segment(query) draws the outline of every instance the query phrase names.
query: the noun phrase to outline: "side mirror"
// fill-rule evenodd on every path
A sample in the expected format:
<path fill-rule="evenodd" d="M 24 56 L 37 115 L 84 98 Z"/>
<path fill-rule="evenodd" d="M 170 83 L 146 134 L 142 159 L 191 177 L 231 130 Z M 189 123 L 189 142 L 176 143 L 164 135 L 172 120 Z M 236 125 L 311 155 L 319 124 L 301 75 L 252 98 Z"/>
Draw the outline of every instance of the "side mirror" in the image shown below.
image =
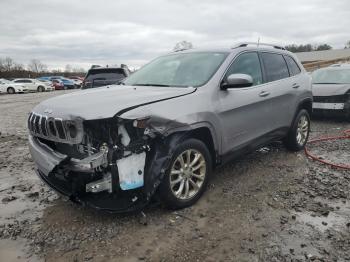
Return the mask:
<path fill-rule="evenodd" d="M 249 87 L 253 85 L 253 80 L 251 76 L 246 74 L 232 74 L 228 76 L 221 85 L 221 89 L 224 90 L 231 88 L 236 88 Z"/>

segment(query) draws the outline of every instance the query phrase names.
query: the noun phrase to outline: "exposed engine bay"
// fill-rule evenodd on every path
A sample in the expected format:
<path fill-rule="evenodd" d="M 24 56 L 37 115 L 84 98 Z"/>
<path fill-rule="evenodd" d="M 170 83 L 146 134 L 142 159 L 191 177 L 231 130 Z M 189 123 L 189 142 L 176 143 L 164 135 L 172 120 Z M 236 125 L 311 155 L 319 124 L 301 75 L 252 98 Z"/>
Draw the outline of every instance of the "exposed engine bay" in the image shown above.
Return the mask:
<path fill-rule="evenodd" d="M 158 131 L 156 127 L 150 129 L 149 118 L 133 120 L 123 119 L 116 117 L 107 119 L 91 120 L 84 121 L 78 117 L 75 121 L 70 120 L 54 119 L 32 113 L 28 119 L 28 125 L 30 132 L 30 147 L 32 155 L 36 163 L 49 162 L 49 166 L 38 167 L 39 176 L 52 187 L 62 194 L 68 196 L 73 200 L 90 205 L 97 208 L 115 212 L 121 211 L 134 210 L 147 204 L 157 188 L 167 167 L 171 148 L 170 141 Z M 46 157 L 51 154 L 52 159 Z M 41 149 L 45 151 L 40 153 Z"/>

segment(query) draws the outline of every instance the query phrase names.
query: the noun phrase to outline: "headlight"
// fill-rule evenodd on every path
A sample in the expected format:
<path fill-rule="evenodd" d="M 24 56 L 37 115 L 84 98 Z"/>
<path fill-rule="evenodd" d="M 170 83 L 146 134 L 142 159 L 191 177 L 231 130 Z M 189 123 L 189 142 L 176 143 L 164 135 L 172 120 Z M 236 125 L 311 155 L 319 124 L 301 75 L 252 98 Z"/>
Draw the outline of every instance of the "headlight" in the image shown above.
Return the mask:
<path fill-rule="evenodd" d="M 147 117 L 143 118 L 134 120 L 133 125 L 136 129 L 137 128 L 145 129 L 147 125 L 147 123 L 150 118 L 151 117 Z"/>

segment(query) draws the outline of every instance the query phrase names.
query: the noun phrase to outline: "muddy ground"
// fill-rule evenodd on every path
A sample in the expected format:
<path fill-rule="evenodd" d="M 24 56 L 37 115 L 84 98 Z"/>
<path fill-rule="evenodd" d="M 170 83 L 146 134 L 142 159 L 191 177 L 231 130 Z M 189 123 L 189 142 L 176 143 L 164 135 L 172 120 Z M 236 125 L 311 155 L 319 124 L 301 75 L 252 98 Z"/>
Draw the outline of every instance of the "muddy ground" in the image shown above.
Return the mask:
<path fill-rule="evenodd" d="M 27 145 L 26 117 L 31 108 L 44 99 L 70 91 L 59 91 L 50 93 L 11 95 L 0 95 L 0 261 L 185 261 L 350 261 L 350 172 L 330 168 L 307 159 L 303 153 L 288 153 L 280 143 L 275 143 L 215 170 L 208 189 L 202 198 L 195 206 L 176 212 L 167 210 L 157 205 L 151 206 L 144 210 L 145 218 L 142 214 L 116 215 L 101 213 L 72 204 L 59 197 L 46 186 L 40 182 L 35 173 Z M 350 141 L 341 140 L 310 148 L 327 159 L 350 164 Z M 326 134 L 333 135 L 350 128 L 350 124 L 344 121 L 335 121 L 324 119 L 313 120 L 311 137 L 316 137 Z"/>

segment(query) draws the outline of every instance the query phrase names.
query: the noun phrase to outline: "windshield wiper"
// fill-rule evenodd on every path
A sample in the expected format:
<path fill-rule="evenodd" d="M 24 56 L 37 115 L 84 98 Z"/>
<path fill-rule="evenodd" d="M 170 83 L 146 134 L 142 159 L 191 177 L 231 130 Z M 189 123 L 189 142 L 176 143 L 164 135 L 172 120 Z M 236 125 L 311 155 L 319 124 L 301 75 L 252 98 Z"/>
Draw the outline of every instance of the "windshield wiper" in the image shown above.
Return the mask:
<path fill-rule="evenodd" d="M 155 84 L 135 84 L 131 86 L 148 86 L 163 87 L 170 87 L 170 85 Z"/>

